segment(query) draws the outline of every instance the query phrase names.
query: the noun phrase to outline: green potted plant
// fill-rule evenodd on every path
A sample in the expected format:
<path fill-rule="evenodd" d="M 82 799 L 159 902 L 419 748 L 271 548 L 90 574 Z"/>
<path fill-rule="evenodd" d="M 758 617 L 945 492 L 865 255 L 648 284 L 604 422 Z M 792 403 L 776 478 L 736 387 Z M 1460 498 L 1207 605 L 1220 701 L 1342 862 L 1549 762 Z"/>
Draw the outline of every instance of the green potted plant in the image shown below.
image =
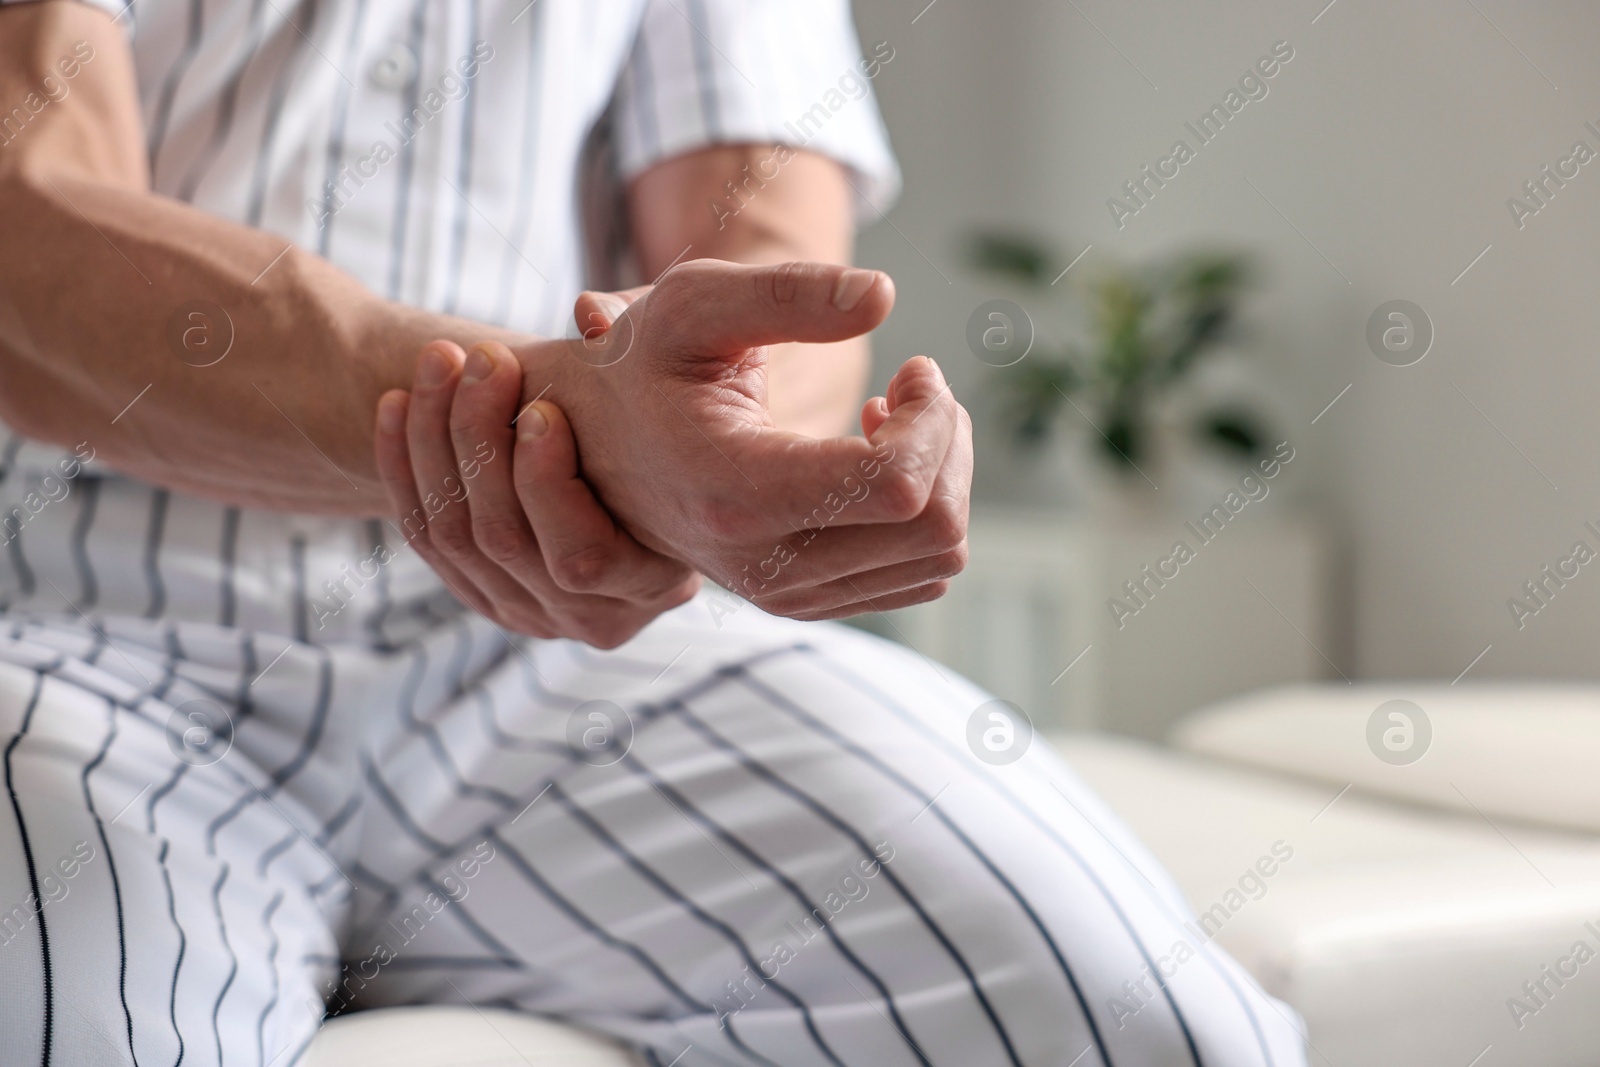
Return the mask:
<path fill-rule="evenodd" d="M 970 260 L 978 271 L 1019 285 L 1036 308 L 1066 300 L 1082 326 L 1082 341 L 1059 343 L 1047 350 L 1038 338 L 1026 358 L 999 371 L 1001 402 L 1016 446 L 1034 451 L 1049 441 L 1069 405 L 1085 417 L 1094 450 L 1119 480 L 1148 480 L 1147 469 L 1162 458 L 1159 413 L 1162 403 L 1233 337 L 1239 300 L 1249 279 L 1248 263 L 1242 255 L 1219 251 L 1192 252 L 1138 267 L 1113 266 L 1082 272 L 1083 283 L 1058 286 L 1057 265 L 1049 250 L 1035 241 L 988 233 L 973 239 Z M 1236 460 L 1253 459 L 1261 452 L 1265 434 L 1261 420 L 1245 401 L 1203 404 L 1187 429 L 1200 446 Z"/>

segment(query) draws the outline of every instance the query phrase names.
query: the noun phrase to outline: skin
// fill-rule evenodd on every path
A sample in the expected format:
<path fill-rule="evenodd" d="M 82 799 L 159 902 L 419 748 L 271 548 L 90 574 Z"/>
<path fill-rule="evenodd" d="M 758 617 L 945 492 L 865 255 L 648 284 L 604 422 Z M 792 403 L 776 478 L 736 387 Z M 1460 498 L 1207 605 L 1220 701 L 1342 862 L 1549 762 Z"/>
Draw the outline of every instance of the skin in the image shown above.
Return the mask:
<path fill-rule="evenodd" d="M 798 259 L 847 265 L 853 259 L 854 193 L 835 162 L 817 154 L 757 145 L 727 145 L 708 148 L 664 162 L 644 172 L 630 185 L 628 203 L 636 255 L 645 277 L 656 278 L 671 265 L 689 256 L 752 264 L 777 264 Z M 865 336 L 828 344 L 777 344 L 768 348 L 772 386 L 769 407 L 775 426 L 819 437 L 848 433 L 870 369 L 870 352 Z M 730 202 L 726 182 L 743 182 L 746 174 L 772 173 L 775 159 L 785 159 L 776 178 Z M 575 315 L 580 329 L 591 329 L 597 321 L 581 297 Z M 741 203 L 737 214 L 726 214 Z"/>
<path fill-rule="evenodd" d="M 770 158 L 770 146 L 718 146 L 661 163 L 635 180 L 627 198 L 639 265 L 657 284 L 624 294 L 583 294 L 574 310 L 583 339 L 542 339 L 384 301 L 317 256 L 150 192 L 130 57 L 120 27 L 86 5 L 54 1 L 0 9 L 0 100 L 24 100 L 82 40 L 93 49 L 64 100 L 48 105 L 0 148 L 0 227 L 27 256 L 0 257 L 0 417 L 25 435 L 69 447 L 88 439 L 108 465 L 156 485 L 245 506 L 346 515 L 391 515 L 459 597 L 512 630 L 613 646 L 693 591 L 702 572 L 780 614 L 816 619 L 931 600 L 962 565 L 971 459 L 969 422 L 930 360 L 913 358 L 861 413 L 861 435 L 842 437 L 867 367 L 864 335 L 888 315 L 894 292 L 887 276 L 833 265 L 850 258 L 851 191 L 835 163 L 799 152 L 731 218 L 708 209 L 748 162 Z M 235 338 L 226 359 L 198 369 L 169 343 L 169 319 L 195 298 L 224 308 Z M 485 445 L 511 461 L 483 464 L 465 497 L 435 511 L 440 487 Z M 484 357 L 488 372 L 465 370 L 469 347 Z"/>

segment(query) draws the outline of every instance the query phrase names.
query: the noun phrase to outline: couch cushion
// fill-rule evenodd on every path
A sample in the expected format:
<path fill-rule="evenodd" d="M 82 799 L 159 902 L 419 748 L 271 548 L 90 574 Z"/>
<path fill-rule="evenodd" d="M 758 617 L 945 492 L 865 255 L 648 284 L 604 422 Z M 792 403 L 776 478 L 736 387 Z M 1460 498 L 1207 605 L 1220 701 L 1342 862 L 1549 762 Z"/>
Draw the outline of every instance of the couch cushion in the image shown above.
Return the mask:
<path fill-rule="evenodd" d="M 1363 683 L 1355 685 L 1303 685 L 1266 690 L 1203 708 L 1182 720 L 1170 736 L 1176 746 L 1225 760 L 1316 779 L 1464 813 L 1600 834 L 1600 687 L 1570 684 L 1511 684 Z M 1420 708 L 1428 726 L 1406 722 L 1388 717 L 1395 710 L 1412 720 L 1420 718 L 1398 699 Z"/>
<path fill-rule="evenodd" d="M 1310 1062 L 1348 1067 L 1464 1067 L 1493 1045 L 1479 1065 L 1514 1063 L 1522 1067 L 1580 1067 L 1593 1064 L 1600 999 L 1600 958 L 1569 964 L 1577 941 L 1600 953 L 1600 839 L 1503 824 L 1498 831 L 1477 814 L 1459 815 L 1375 799 L 1338 785 L 1301 782 L 1131 740 L 1083 734 L 1055 739 L 1068 761 L 1166 864 L 1201 919 L 1190 933 L 1228 949 L 1267 989 L 1303 1013 L 1316 1051 Z M 1541 981 L 1544 965 L 1579 970 L 1540 1002 L 1528 998 L 1522 983 Z M 1513 1015 L 1512 996 L 1534 1010 Z"/>
<path fill-rule="evenodd" d="M 611 1042 L 577 1030 L 504 1010 L 449 1006 L 380 1009 L 357 1012 L 331 1020 L 318 1035 L 307 1056 L 306 1067 L 641 1067 L 642 1061 Z"/>

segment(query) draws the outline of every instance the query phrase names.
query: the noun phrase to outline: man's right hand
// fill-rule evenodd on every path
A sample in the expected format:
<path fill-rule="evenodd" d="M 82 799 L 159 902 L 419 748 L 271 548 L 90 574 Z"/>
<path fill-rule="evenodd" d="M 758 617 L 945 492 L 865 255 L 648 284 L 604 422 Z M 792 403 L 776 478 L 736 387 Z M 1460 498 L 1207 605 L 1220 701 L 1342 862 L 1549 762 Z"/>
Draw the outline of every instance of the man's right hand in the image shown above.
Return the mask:
<path fill-rule="evenodd" d="M 567 364 L 554 372 L 547 358 L 526 360 L 525 396 L 544 393 L 565 409 L 578 444 L 583 477 L 613 516 L 646 548 L 686 563 L 773 613 L 809 620 L 905 606 L 936 598 L 963 567 L 972 461 L 970 421 L 929 358 L 907 360 L 883 396 L 870 399 L 862 411 L 862 436 L 816 439 L 775 429 L 767 412 L 765 346 L 784 342 L 827 343 L 865 334 L 884 320 L 893 304 L 893 285 L 884 274 L 812 262 L 755 267 L 702 259 L 674 267 L 654 286 L 612 304 L 586 293 L 575 312 L 584 337 L 567 343 Z"/>

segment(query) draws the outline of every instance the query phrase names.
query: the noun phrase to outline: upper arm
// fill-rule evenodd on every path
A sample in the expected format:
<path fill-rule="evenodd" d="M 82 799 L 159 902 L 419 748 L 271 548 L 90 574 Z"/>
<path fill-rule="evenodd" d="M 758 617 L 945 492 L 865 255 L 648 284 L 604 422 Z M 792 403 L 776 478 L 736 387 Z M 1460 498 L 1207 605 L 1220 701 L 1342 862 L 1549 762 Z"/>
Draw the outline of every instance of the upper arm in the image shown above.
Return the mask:
<path fill-rule="evenodd" d="M 786 255 L 777 245 L 788 243 L 787 258 L 844 259 L 858 210 L 884 209 L 898 187 L 898 176 L 877 109 L 872 83 L 893 68 L 894 49 L 884 41 L 863 50 L 854 29 L 848 0 L 698 0 L 687 7 L 677 0 L 645 0 L 640 25 L 618 83 L 612 139 L 621 173 L 629 183 L 630 218 L 642 269 L 648 279 L 681 254 L 771 261 Z"/>
<path fill-rule="evenodd" d="M 102 10 L 74 0 L 0 4 L 0 124 L 0 179 L 25 174 L 69 173 L 117 185 L 148 188 L 147 164 L 131 52 L 124 29 Z"/>

